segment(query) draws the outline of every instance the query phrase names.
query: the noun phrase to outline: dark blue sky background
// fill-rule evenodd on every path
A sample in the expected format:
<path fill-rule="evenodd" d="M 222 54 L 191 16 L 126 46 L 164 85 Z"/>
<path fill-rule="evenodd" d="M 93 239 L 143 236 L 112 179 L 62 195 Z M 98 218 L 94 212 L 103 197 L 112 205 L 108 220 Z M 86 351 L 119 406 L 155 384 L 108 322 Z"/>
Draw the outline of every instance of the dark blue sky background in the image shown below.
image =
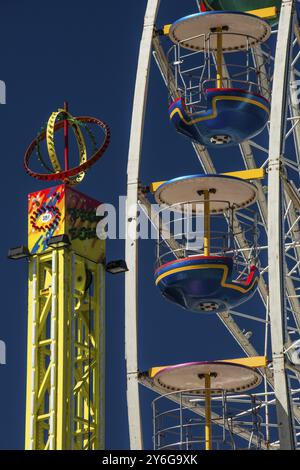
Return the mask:
<path fill-rule="evenodd" d="M 1 284 L 0 338 L 7 343 L 7 366 L 0 366 L 0 449 L 23 448 L 25 399 L 27 308 L 27 266 L 25 261 L 11 262 L 5 258 L 9 247 L 27 243 L 27 193 L 42 188 L 44 183 L 35 181 L 25 174 L 22 161 L 25 149 L 52 112 L 68 100 L 71 112 L 75 115 L 92 115 L 103 119 L 111 126 L 112 140 L 109 149 L 103 158 L 92 170 L 78 189 L 97 199 L 117 205 L 119 195 L 126 195 L 126 168 L 132 104 L 137 60 L 146 0 L 107 2 L 97 0 L 41 2 L 37 0 L 0 0 L 0 79 L 5 81 L 7 86 L 7 105 L 0 106 L 1 194 Z M 184 311 L 164 301 L 153 284 L 154 241 L 142 241 L 140 253 L 140 370 L 147 370 L 150 366 L 194 360 L 216 359 L 244 355 L 215 315 L 198 315 Z M 142 178 L 145 183 L 202 171 L 189 143 L 169 125 L 167 110 L 167 93 L 155 64 L 153 64 L 149 93 L 143 149 Z M 106 445 L 107 449 L 126 449 L 129 445 L 127 427 L 124 348 L 124 276 L 107 276 L 106 317 L 107 334 Z M 163 0 L 157 25 L 169 23 L 179 17 L 196 11 L 195 0 Z M 219 172 L 242 168 L 242 161 L 236 150 L 214 152 L 214 161 Z M 145 447 L 151 448 L 152 423 L 150 402 L 154 395 L 142 389 L 141 394 L 144 425 Z M 107 247 L 107 259 L 124 258 L 124 241 L 109 241 Z M 254 340 L 262 350 L 262 337 L 259 333 Z M 253 300 L 249 307 L 253 313 L 258 304 Z"/>

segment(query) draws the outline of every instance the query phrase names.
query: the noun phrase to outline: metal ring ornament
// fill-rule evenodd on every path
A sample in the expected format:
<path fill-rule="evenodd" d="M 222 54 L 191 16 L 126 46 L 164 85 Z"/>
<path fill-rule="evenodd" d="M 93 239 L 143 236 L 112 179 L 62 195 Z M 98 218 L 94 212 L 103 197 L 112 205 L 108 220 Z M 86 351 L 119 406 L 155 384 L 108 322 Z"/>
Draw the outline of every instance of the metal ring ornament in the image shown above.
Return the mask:
<path fill-rule="evenodd" d="M 74 133 L 78 148 L 80 158 L 80 164 L 81 164 L 87 161 L 87 152 L 85 142 L 81 131 L 79 126 L 73 116 L 69 113 L 63 109 L 58 109 L 58 111 L 52 113 L 47 123 L 46 136 L 47 147 L 50 160 L 54 169 L 55 173 L 61 172 L 62 170 L 56 153 L 55 146 L 54 136 L 55 132 L 55 124 L 58 117 L 64 115 L 70 123 Z M 80 172 L 75 179 L 67 181 L 71 184 L 75 184 L 81 182 L 85 176 L 85 172 Z"/>
<path fill-rule="evenodd" d="M 87 124 L 77 120 L 76 118 L 71 115 L 67 116 L 67 121 L 72 124 L 74 123 L 78 126 L 82 127 L 87 133 L 93 146 L 94 151 L 97 152 L 97 144 L 94 136 L 92 132 Z M 44 160 L 40 147 L 40 141 L 44 140 L 42 136 L 43 132 L 46 128 L 43 127 L 38 135 L 36 139 L 37 143 L 36 148 L 37 157 L 42 166 L 50 173 L 54 173 L 53 168 L 50 168 Z M 81 182 L 85 175 L 85 172 L 80 172 L 77 176 L 73 177 L 68 180 L 68 184 L 73 185 Z M 61 113 L 61 115 L 61 120 L 64 120 Z M 47 136 L 47 130 L 46 133 Z M 86 159 L 83 160 L 86 161 Z M 83 161 L 80 162 L 83 163 Z M 79 151 L 80 153 L 80 148 Z"/>
<path fill-rule="evenodd" d="M 94 117 L 82 116 L 74 118 L 69 115 L 68 119 L 75 125 L 75 120 L 79 122 L 77 126 L 79 130 L 78 136 L 82 134 L 78 126 L 81 123 L 94 124 L 101 128 L 104 132 L 104 141 L 100 148 L 88 159 L 80 162 L 80 165 L 70 169 L 61 171 L 61 168 L 59 162 L 55 163 L 57 169 L 55 173 L 49 174 L 39 173 L 30 169 L 29 165 L 32 154 L 39 143 L 47 138 L 47 129 L 43 130 L 31 143 L 27 149 L 24 158 L 24 164 L 26 172 L 33 178 L 46 181 L 52 181 L 61 180 L 73 184 L 81 181 L 80 177 L 81 177 L 80 173 L 84 172 L 97 162 L 105 152 L 109 145 L 110 141 L 110 131 L 109 126 L 104 122 Z M 60 114 L 63 110 L 59 110 L 56 114 L 55 120 L 52 131 L 54 137 L 54 133 L 63 127 L 64 123 L 63 121 L 56 121 L 58 113 Z M 49 153 L 50 160 L 53 165 L 55 158 L 53 152 L 52 152 L 53 163 Z M 83 158 L 83 154 L 79 148 L 81 158 Z M 76 140 L 77 140 L 76 133 L 73 126 L 72 126 L 75 133 Z M 50 139 L 51 137 L 51 125 L 50 127 Z M 78 147 L 80 143 L 77 141 Z M 69 181 L 73 176 L 73 180 Z"/>

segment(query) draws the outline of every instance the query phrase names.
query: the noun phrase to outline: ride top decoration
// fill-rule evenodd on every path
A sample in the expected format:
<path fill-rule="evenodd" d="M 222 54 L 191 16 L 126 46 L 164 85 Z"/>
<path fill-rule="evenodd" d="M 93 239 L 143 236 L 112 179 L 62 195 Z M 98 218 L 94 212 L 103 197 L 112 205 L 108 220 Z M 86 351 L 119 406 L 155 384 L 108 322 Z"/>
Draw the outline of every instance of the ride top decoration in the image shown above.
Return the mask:
<path fill-rule="evenodd" d="M 273 25 L 277 24 L 279 17 L 282 0 L 218 0 L 199 0 L 201 11 L 219 10 L 232 11 L 251 11 L 255 12 L 257 10 L 268 9 L 272 9 L 270 12 L 270 17 L 268 20 L 272 26 Z M 274 11 L 275 6 L 275 11 L 273 14 L 272 10 Z"/>
<path fill-rule="evenodd" d="M 252 138 L 263 131 L 269 119 L 270 109 L 270 88 L 271 84 L 270 67 L 270 51 L 265 43 L 271 35 L 271 27 L 264 19 L 250 13 L 233 11 L 203 11 L 182 18 L 167 26 L 163 30 L 174 44 L 169 50 L 168 59 L 172 72 L 171 77 L 175 79 L 176 96 L 170 96 L 169 117 L 178 132 L 207 147 L 235 145 Z"/>
<path fill-rule="evenodd" d="M 165 298 L 188 310 L 199 312 L 221 312 L 233 308 L 250 299 L 256 291 L 259 278 L 259 271 L 257 267 L 257 230 L 255 212 L 247 208 L 256 201 L 257 190 L 253 184 L 243 179 L 227 175 L 193 175 L 174 179 L 155 186 L 154 198 L 161 208 L 157 215 L 163 228 L 160 233 L 157 250 L 157 268 L 155 272 L 155 282 Z M 235 238 L 239 231 L 248 242 L 250 247 L 247 259 L 241 259 L 237 249 Z M 239 209 L 248 210 L 248 216 L 254 215 L 253 222 L 247 221 L 237 228 L 234 221 L 234 215 Z"/>
<path fill-rule="evenodd" d="M 108 147 L 110 140 L 110 130 L 106 123 L 96 118 L 83 116 L 78 117 L 74 117 L 65 109 L 60 109 L 56 112 L 53 112 L 48 121 L 46 129 L 42 129 L 36 138 L 30 144 L 25 154 L 24 161 L 24 165 L 27 173 L 31 176 L 37 179 L 47 181 L 55 181 L 60 180 L 68 184 L 76 184 L 81 182 L 87 170 L 98 161 L 105 152 Z M 66 129 L 69 124 L 74 133 L 79 152 L 80 160 L 80 164 L 73 168 L 69 168 L 68 163 L 68 145 L 66 141 L 65 154 L 65 169 L 62 170 L 55 148 L 55 133 L 62 128 Z M 37 157 L 41 164 L 48 172 L 46 173 L 39 173 L 30 169 L 29 165 L 32 155 L 35 150 L 37 151 Z M 101 146 L 97 148 L 95 137 L 89 126 L 93 124 L 104 131 L 104 140 Z M 85 141 L 81 129 L 85 129 L 94 147 L 94 153 L 88 159 Z M 52 168 L 45 162 L 40 150 L 40 145 L 45 139 Z M 65 129 L 65 139 L 68 133 Z"/>
<path fill-rule="evenodd" d="M 46 125 L 28 147 L 24 159 L 25 169 L 30 176 L 43 181 L 56 182 L 55 186 L 28 194 L 28 250 L 29 262 L 27 380 L 25 448 L 32 450 L 65 450 L 104 449 L 104 412 L 105 316 L 104 294 L 105 282 L 105 241 L 97 238 L 96 229 L 98 219 L 96 210 L 101 203 L 72 188 L 82 181 L 87 171 L 103 155 L 109 144 L 110 134 L 108 126 L 101 120 L 91 117 L 73 117 L 66 107 L 52 113 Z M 61 164 L 58 155 L 59 142 L 54 141 L 58 131 L 64 129 L 64 169 Z M 79 154 L 79 165 L 69 166 L 69 155 L 76 147 Z M 29 167 L 38 162 L 43 168 L 43 174 Z M 94 128 L 101 130 L 103 143 L 96 145 L 99 138 L 95 133 Z M 73 130 L 75 142 L 69 142 L 69 127 Z M 45 147 L 49 158 L 44 158 Z M 32 158 L 35 154 L 36 162 Z"/>
<path fill-rule="evenodd" d="M 104 254 L 105 250 L 103 241 L 98 238 L 96 234 L 96 228 L 99 218 L 96 214 L 96 209 L 101 203 L 93 199 L 67 185 L 61 184 L 61 185 L 35 192 L 28 195 L 28 248 L 30 253 L 34 255 L 46 252 L 49 248 L 48 244 L 52 237 L 57 236 L 67 235 L 72 246 L 77 253 L 93 261 L 99 262 L 105 258 Z"/>
<path fill-rule="evenodd" d="M 32 142 L 25 153 L 24 161 L 25 169 L 29 175 L 39 180 L 50 181 L 62 180 L 64 184 L 32 193 L 28 197 L 28 249 L 31 254 L 44 253 L 48 248 L 48 242 L 54 236 L 67 235 L 76 252 L 81 255 L 97 262 L 104 258 L 103 253 L 103 243 L 96 235 L 96 226 L 99 219 L 96 214 L 96 209 L 101 203 L 77 191 L 71 187 L 81 182 L 85 176 L 86 172 L 103 155 L 109 144 L 110 138 L 110 129 L 102 120 L 90 117 L 74 117 L 65 109 L 60 109 L 52 113 L 46 125 Z M 79 154 L 79 165 L 69 169 L 68 152 L 68 138 L 65 142 L 65 169 L 62 169 L 55 147 L 55 133 L 67 125 L 73 130 Z M 38 161 L 48 173 L 39 173 L 30 169 L 29 164 L 35 151 Z M 104 142 L 97 148 L 96 138 L 91 128 L 92 124 L 104 132 Z M 88 158 L 87 146 L 82 132 L 85 131 L 92 147 L 93 154 Z M 42 154 L 41 143 L 46 139 L 49 161 L 47 164 L 45 158 Z M 65 140 L 67 135 L 65 128 Z"/>

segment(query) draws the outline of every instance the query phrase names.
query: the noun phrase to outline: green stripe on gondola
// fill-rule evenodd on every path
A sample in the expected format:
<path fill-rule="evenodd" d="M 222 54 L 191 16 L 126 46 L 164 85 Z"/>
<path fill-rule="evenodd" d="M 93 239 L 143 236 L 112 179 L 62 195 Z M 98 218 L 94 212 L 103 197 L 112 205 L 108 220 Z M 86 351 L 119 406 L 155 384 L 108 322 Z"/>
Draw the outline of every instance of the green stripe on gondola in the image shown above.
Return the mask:
<path fill-rule="evenodd" d="M 209 9 L 216 10 L 241 11 L 241 12 L 255 10 L 257 9 L 271 7 L 276 7 L 279 11 L 281 7 L 282 0 L 203 0 L 204 5 Z M 278 19 L 269 20 L 271 25 L 278 23 Z"/>

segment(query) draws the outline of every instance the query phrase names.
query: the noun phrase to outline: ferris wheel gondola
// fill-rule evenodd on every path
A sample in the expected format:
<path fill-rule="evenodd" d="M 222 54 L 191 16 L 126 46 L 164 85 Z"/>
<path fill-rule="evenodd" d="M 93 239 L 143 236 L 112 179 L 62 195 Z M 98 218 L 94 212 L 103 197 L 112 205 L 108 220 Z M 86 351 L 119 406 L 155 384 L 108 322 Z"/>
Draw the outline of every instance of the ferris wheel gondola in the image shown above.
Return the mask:
<path fill-rule="evenodd" d="M 275 6 L 275 11 L 267 21 L 272 25 L 274 25 L 278 23 L 280 11 L 282 0 L 223 0 L 198 0 L 202 11 L 220 10 L 239 11 L 254 11 L 263 9 L 274 8 Z"/>
<path fill-rule="evenodd" d="M 271 29 L 267 22 L 255 15 L 239 12 L 208 11 L 195 14 L 177 20 L 170 27 L 169 36 L 174 45 L 169 52 L 170 67 L 173 67 L 179 98 L 170 101 L 169 117 L 178 132 L 205 146 L 226 146 L 238 144 L 259 134 L 265 127 L 269 118 L 270 108 L 270 98 L 269 53 L 261 54 L 261 59 L 258 64 L 252 52 L 255 47 L 264 44 L 270 36 Z M 223 73 L 225 63 L 230 76 Z"/>
<path fill-rule="evenodd" d="M 249 300 L 255 294 L 259 277 L 259 270 L 255 265 L 257 258 L 257 228 L 255 223 L 243 225 L 243 236 L 248 238 L 250 247 L 247 262 L 241 266 L 236 256 L 234 243 L 235 231 L 232 216 L 240 208 L 247 208 L 256 201 L 256 189 L 254 185 L 239 178 L 222 175 L 194 175 L 170 180 L 159 186 L 154 194 L 156 201 L 164 207 L 159 213 L 166 226 L 166 214 L 175 213 L 174 228 L 172 223 L 169 224 L 170 236 L 177 240 L 178 247 L 174 250 L 170 250 L 168 240 L 164 237 L 158 239 L 157 258 L 157 268 L 155 272 L 155 283 L 166 299 L 188 310 L 199 312 L 219 312 L 228 310 Z M 191 227 L 196 227 L 194 233 Z"/>

